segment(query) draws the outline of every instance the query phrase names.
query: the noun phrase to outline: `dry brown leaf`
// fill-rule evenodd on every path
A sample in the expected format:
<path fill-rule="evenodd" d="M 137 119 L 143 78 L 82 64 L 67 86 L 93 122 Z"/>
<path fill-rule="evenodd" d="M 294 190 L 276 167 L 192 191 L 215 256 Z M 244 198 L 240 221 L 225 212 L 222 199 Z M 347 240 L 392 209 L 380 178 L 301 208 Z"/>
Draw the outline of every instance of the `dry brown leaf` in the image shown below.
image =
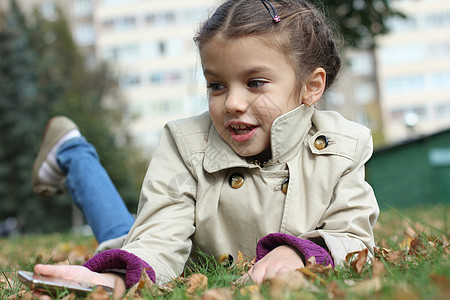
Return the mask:
<path fill-rule="evenodd" d="M 242 295 L 245 296 L 253 294 L 261 292 L 260 291 L 260 286 L 256 285 L 248 285 L 243 287 L 239 290 Z"/>
<path fill-rule="evenodd" d="M 241 295 L 247 297 L 247 296 L 252 300 L 262 300 L 264 299 L 261 294 L 260 291 L 260 286 L 256 285 L 248 285 L 250 286 L 245 286 L 243 287 L 239 290 Z"/>
<path fill-rule="evenodd" d="M 380 278 L 378 277 L 374 277 L 374 278 L 356 283 L 354 287 L 351 288 L 351 291 L 359 295 L 367 295 L 380 291 L 382 287 L 382 282 Z"/>
<path fill-rule="evenodd" d="M 137 282 L 134 286 L 130 288 L 125 297 L 126 299 L 131 298 L 136 299 L 135 297 L 139 297 L 140 300 L 140 290 L 144 289 L 151 292 L 153 296 L 154 295 L 159 295 L 160 293 L 159 289 L 153 282 L 149 277 L 145 269 L 143 269 L 141 273 L 141 276 L 139 282 Z"/>
<path fill-rule="evenodd" d="M 94 292 L 90 293 L 86 299 L 91 300 L 110 300 L 110 296 L 109 295 L 102 287 L 98 287 Z"/>
<path fill-rule="evenodd" d="M 186 291 L 187 294 L 190 295 L 194 294 L 197 291 L 205 290 L 207 288 L 208 284 L 208 278 L 203 274 L 194 274 L 188 278 L 188 287 Z"/>
<path fill-rule="evenodd" d="M 320 282 L 320 284 L 325 284 L 325 280 L 320 277 L 308 268 L 302 268 L 295 270 L 301 273 L 308 278 L 310 278 L 312 282 L 316 281 L 318 279 Z"/>
<path fill-rule="evenodd" d="M 283 299 L 285 293 L 301 290 L 304 285 L 304 277 L 302 273 L 295 271 L 291 271 L 272 278 L 266 280 L 269 284 L 270 295 L 274 299 Z"/>
<path fill-rule="evenodd" d="M 336 281 L 332 281 L 332 282 L 328 284 L 327 289 L 327 293 L 329 298 L 340 299 L 345 298 L 346 294 L 344 290 L 341 288 L 339 286 Z"/>
<path fill-rule="evenodd" d="M 62 300 L 75 300 L 76 298 L 75 294 L 74 293 L 70 293 L 70 294 L 61 299 Z"/>
<path fill-rule="evenodd" d="M 419 234 L 419 236 L 411 240 L 410 245 L 408 252 L 409 255 L 416 256 L 420 255 L 425 249 L 426 249 L 421 236 Z"/>
<path fill-rule="evenodd" d="M 186 283 L 187 281 L 187 279 L 183 277 L 178 277 L 174 279 L 167 283 L 163 286 L 164 290 L 168 291 L 169 292 L 173 291 L 176 288 L 181 285 Z"/>
<path fill-rule="evenodd" d="M 255 258 L 251 259 L 243 254 L 242 251 L 238 251 L 237 256 L 236 267 L 240 269 L 242 275 L 246 274 L 255 263 Z"/>
<path fill-rule="evenodd" d="M 306 269 L 310 270 L 311 272 L 323 274 L 327 274 L 329 271 L 334 270 L 331 264 L 327 265 L 329 266 L 324 266 L 316 263 L 315 257 L 313 256 L 306 261 Z"/>
<path fill-rule="evenodd" d="M 404 260 L 406 256 L 406 252 L 402 251 L 393 251 L 389 249 L 385 248 L 378 248 L 374 247 L 375 257 L 379 259 L 383 258 L 390 263 L 396 265 Z"/>
<path fill-rule="evenodd" d="M 371 261 L 373 262 L 372 263 L 371 267 L 372 269 L 372 273 L 374 277 L 381 277 L 385 275 L 386 274 L 386 270 L 384 264 L 380 261 L 375 259 Z"/>
<path fill-rule="evenodd" d="M 351 266 L 354 271 L 358 273 L 361 273 L 367 260 L 368 253 L 368 249 L 367 248 L 363 250 L 362 250 L 357 253 L 357 257 L 353 262 L 352 260 Z"/>
<path fill-rule="evenodd" d="M 395 291 L 392 297 L 392 299 L 399 299 L 418 300 L 419 298 L 416 292 L 408 285 L 404 283 L 397 286 Z"/>
<path fill-rule="evenodd" d="M 407 224 L 405 228 L 405 233 L 408 238 L 412 239 L 416 237 L 417 236 L 417 232 L 411 225 Z"/>
<path fill-rule="evenodd" d="M 207 291 L 202 295 L 201 300 L 232 300 L 233 298 L 232 292 L 228 289 L 224 288 L 218 288 L 216 289 L 212 289 Z"/>
<path fill-rule="evenodd" d="M 11 295 L 9 298 L 8 296 L 8 300 L 31 300 L 35 299 L 33 295 L 32 291 L 20 290 L 22 291 L 20 291 L 14 295 Z"/>
<path fill-rule="evenodd" d="M 244 266 L 245 259 L 243 254 L 242 251 L 238 251 L 237 254 L 236 265 L 239 269 L 240 268 Z"/>
<path fill-rule="evenodd" d="M 441 275 L 434 274 L 430 274 L 429 276 L 432 282 L 438 286 L 441 290 L 443 295 L 450 295 L 450 279 L 445 276 Z"/>

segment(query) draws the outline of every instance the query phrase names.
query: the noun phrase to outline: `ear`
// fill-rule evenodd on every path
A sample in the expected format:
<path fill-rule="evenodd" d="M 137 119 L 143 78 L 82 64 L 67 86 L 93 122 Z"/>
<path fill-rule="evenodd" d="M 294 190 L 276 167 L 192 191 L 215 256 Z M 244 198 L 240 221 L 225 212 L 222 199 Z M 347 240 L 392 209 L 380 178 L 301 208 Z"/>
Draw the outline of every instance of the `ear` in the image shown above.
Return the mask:
<path fill-rule="evenodd" d="M 323 94 L 325 89 L 326 79 L 326 71 L 322 68 L 316 68 L 310 75 L 304 85 L 304 91 L 302 97 L 302 103 L 312 107 L 315 103 L 319 100 Z"/>

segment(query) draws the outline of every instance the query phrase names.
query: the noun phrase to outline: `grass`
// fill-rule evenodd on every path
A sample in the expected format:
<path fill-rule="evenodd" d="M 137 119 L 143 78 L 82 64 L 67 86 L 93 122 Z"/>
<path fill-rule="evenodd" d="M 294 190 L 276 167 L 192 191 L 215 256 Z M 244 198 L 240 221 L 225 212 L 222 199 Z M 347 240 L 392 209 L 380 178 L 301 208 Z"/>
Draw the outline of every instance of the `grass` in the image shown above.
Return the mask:
<path fill-rule="evenodd" d="M 292 277 L 268 281 L 259 287 L 249 284 L 237 287 L 233 284 L 250 263 L 249 259 L 240 267 L 227 268 L 208 256 L 204 256 L 204 263 L 196 265 L 186 270 L 184 278 L 171 283 L 170 289 L 167 285 L 162 289 L 154 286 L 142 279 L 141 286 L 147 286 L 139 294 L 144 299 L 190 299 L 194 298 L 213 299 L 324 299 L 332 298 L 361 299 L 371 298 L 382 299 L 450 299 L 449 224 L 449 206 L 441 206 L 399 210 L 391 208 L 385 209 L 381 214 L 375 230 L 375 238 L 378 248 L 376 262 L 357 267 L 356 261 L 345 266 L 339 267 L 334 270 L 311 268 L 302 281 L 293 282 Z M 24 236 L 0 240 L 0 299 L 20 299 L 27 290 L 16 278 L 17 269 L 31 270 L 33 265 L 38 262 L 79 264 L 94 254 L 96 243 L 92 237 L 75 236 L 68 233 L 47 235 Z M 196 290 L 194 277 L 201 283 Z M 189 275 L 203 273 L 206 277 L 196 276 Z M 207 277 L 207 287 L 201 284 Z M 194 292 L 187 293 L 193 287 Z M 59 300 L 66 294 L 61 294 Z"/>

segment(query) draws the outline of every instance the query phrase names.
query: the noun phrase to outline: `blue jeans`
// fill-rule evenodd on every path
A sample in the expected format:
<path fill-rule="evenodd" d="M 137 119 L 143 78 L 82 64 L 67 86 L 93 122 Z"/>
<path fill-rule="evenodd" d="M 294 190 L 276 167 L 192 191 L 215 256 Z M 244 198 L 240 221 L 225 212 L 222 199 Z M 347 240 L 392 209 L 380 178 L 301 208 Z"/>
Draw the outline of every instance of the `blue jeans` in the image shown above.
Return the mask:
<path fill-rule="evenodd" d="M 103 167 L 99 161 L 98 155 L 94 147 L 86 141 L 84 137 L 69 140 L 60 146 L 57 153 L 57 160 L 62 170 L 66 176 L 66 186 L 75 203 L 80 209 L 91 227 L 96 238 L 99 243 L 111 239 L 127 234 L 135 220 L 128 210 L 117 190 Z"/>

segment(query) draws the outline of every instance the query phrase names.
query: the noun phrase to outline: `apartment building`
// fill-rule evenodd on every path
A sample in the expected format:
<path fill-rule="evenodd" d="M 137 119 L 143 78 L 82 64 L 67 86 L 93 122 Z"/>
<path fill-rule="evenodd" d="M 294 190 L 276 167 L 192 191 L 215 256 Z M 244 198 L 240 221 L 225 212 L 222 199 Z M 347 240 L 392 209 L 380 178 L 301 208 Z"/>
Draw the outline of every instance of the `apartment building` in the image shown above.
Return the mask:
<path fill-rule="evenodd" d="M 406 138 L 411 138 L 450 128 L 450 1 L 446 0 L 394 0 L 391 5 L 408 15 L 406 19 L 396 18 L 389 21 L 393 32 L 378 39 L 379 47 L 376 54 L 378 80 L 380 87 L 380 104 L 383 117 L 384 133 L 387 143 L 396 143 Z"/>
<path fill-rule="evenodd" d="M 131 134 L 138 143 L 146 149 L 153 149 L 158 142 L 161 129 L 167 121 L 199 113 L 207 109 L 206 95 L 198 56 L 192 38 L 200 21 L 205 19 L 221 1 L 201 0 L 175 0 L 167 1 L 145 0 L 19 0 L 25 10 L 37 5 L 47 19 L 54 17 L 57 5 L 61 6 L 69 18 L 75 41 L 92 61 L 107 60 L 112 64 L 119 79 L 123 94 L 128 104 L 126 114 L 130 119 Z M 351 49 L 344 53 L 345 62 L 341 74 L 333 88 L 326 96 L 323 108 L 337 110 L 348 118 L 370 127 L 373 131 L 376 145 L 395 143 L 414 137 L 450 128 L 450 0 L 391 0 L 393 6 L 408 15 L 407 19 L 396 18 L 390 21 L 392 32 L 378 39 L 379 48 L 375 51 Z"/>
<path fill-rule="evenodd" d="M 97 3 L 94 11 L 95 27 L 97 36 L 96 45 L 96 53 L 98 58 L 107 60 L 115 66 L 123 92 L 126 98 L 128 110 L 127 114 L 131 119 L 131 132 L 136 141 L 146 148 L 152 148 L 156 146 L 163 126 L 169 120 L 190 116 L 205 111 L 207 107 L 205 86 L 193 37 L 200 21 L 206 19 L 213 3 L 211 0 L 180 0 L 162 1 L 140 0 L 102 0 Z"/>

